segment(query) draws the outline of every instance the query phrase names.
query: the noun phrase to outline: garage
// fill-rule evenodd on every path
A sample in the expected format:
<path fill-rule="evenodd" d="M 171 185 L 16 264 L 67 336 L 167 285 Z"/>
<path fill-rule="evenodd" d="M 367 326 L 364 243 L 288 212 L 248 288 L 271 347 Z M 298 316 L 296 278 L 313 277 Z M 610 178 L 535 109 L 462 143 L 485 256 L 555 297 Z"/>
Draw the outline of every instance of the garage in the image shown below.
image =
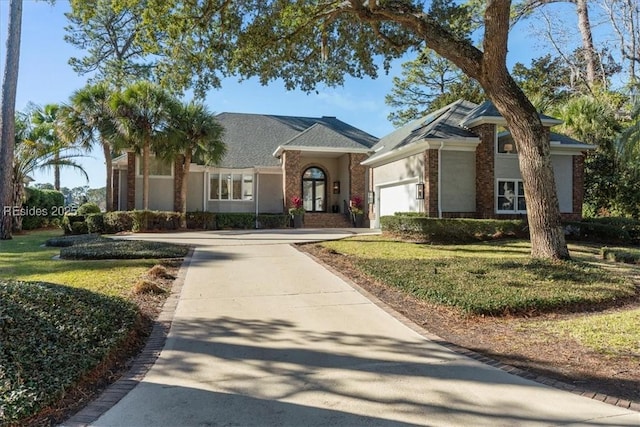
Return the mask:
<path fill-rule="evenodd" d="M 381 216 L 392 215 L 397 212 L 419 212 L 419 200 L 416 200 L 416 183 L 410 183 L 392 186 L 381 187 L 379 191 L 379 215 Z"/>

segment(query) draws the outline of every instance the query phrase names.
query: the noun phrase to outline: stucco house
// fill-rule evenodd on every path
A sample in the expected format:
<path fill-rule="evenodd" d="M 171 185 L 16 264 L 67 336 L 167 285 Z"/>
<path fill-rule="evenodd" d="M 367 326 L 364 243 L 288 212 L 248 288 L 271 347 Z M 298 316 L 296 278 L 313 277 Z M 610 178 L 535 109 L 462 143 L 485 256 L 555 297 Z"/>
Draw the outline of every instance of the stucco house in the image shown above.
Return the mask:
<path fill-rule="evenodd" d="M 373 148 L 373 154 L 362 163 L 368 168 L 369 194 L 375 198 L 368 208 L 372 227 L 379 227 L 379 217 L 397 212 L 424 212 L 433 217 L 503 218 L 519 218 L 526 215 L 526 201 L 514 142 L 506 127 L 506 122 L 488 100 L 480 105 L 460 100 L 417 120 L 413 121 L 382 138 Z M 550 140 L 552 161 L 561 214 L 566 219 L 581 219 L 583 197 L 584 153 L 594 147 L 550 131 L 551 127 L 563 123 L 559 120 L 545 115 L 539 115 Z"/>
<path fill-rule="evenodd" d="M 380 227 L 379 217 L 397 212 L 423 212 L 432 217 L 517 218 L 526 216 L 526 201 L 514 143 L 503 119 L 490 101 L 480 105 L 460 100 L 408 124 L 380 139 L 332 117 L 317 118 L 235 113 L 222 113 L 216 117 L 224 128 L 227 153 L 218 166 L 192 164 L 188 175 L 187 211 L 278 213 L 287 212 L 293 197 L 301 197 L 306 211 L 305 227 L 344 227 L 350 225 L 345 216 L 350 198 L 357 196 L 363 199 L 371 227 Z M 562 121 L 541 114 L 541 120 L 550 137 L 552 159 L 561 213 L 565 218 L 576 219 L 581 217 L 583 194 L 583 154 L 594 147 L 549 131 Z M 132 151 L 114 159 L 113 195 L 115 210 L 142 209 L 142 180 L 140 160 Z M 179 210 L 178 198 L 180 183 L 174 176 L 174 165 L 152 158 L 150 182 L 150 210 Z"/>
<path fill-rule="evenodd" d="M 305 227 L 345 227 L 350 225 L 344 215 L 347 201 L 354 196 L 364 197 L 367 189 L 365 167 L 361 164 L 370 154 L 378 139 L 333 117 L 312 118 L 254 114 L 222 113 L 216 117 L 225 130 L 224 139 L 228 152 L 217 166 L 191 165 L 188 180 L 187 211 L 274 213 L 286 212 L 295 196 L 302 198 L 306 212 Z M 140 157 L 131 152 L 114 159 L 114 177 L 113 182 L 114 210 L 142 209 L 142 178 Z M 179 210 L 176 203 L 180 185 L 174 177 L 174 165 L 152 158 L 150 170 L 149 208 L 153 210 Z"/>

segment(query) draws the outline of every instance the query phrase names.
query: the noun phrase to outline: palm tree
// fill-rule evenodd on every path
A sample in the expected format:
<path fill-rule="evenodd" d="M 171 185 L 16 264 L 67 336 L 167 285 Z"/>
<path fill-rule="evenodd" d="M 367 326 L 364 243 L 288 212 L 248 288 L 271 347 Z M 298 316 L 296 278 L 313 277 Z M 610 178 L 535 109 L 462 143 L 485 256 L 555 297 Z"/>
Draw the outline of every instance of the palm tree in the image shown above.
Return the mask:
<path fill-rule="evenodd" d="M 32 136 L 38 139 L 41 143 L 50 145 L 53 150 L 54 158 L 59 158 L 61 151 L 68 146 L 63 140 L 59 138 L 57 129 L 58 123 L 58 113 L 61 107 L 57 104 L 48 104 L 43 107 L 37 107 L 33 110 L 31 118 L 32 122 L 35 126 L 33 130 Z M 54 176 L 54 188 L 59 191 L 60 189 L 60 169 L 59 165 L 53 164 Z"/>
<path fill-rule="evenodd" d="M 181 222 L 181 227 L 186 228 L 186 214 L 188 187 L 188 178 L 191 164 L 193 159 L 197 159 L 199 163 L 209 165 L 219 163 L 226 151 L 226 147 L 222 141 L 224 129 L 217 121 L 212 113 L 201 103 L 191 102 L 187 104 L 181 104 L 173 119 L 172 125 L 174 134 L 168 141 L 169 145 L 164 152 L 165 156 L 174 156 L 181 153 L 184 157 L 182 167 L 176 167 L 176 179 L 181 179 L 181 183 L 179 204 L 182 215 Z"/>
<path fill-rule="evenodd" d="M 143 192 L 142 199 L 143 209 L 147 210 L 149 203 L 149 173 L 150 153 L 153 148 L 159 155 L 159 143 L 164 139 L 168 138 L 171 133 L 171 122 L 173 114 L 178 108 L 178 102 L 167 92 L 158 86 L 151 83 L 142 81 L 129 86 L 123 93 L 115 96 L 110 104 L 115 113 L 119 130 L 133 149 L 137 152 L 142 152 Z"/>
<path fill-rule="evenodd" d="M 97 141 L 102 148 L 106 167 L 106 205 L 107 211 L 113 211 L 112 164 L 112 153 L 116 152 L 123 146 L 118 134 L 115 121 L 114 112 L 111 108 L 111 99 L 113 95 L 106 84 L 101 83 L 94 85 L 89 85 L 73 93 L 70 99 L 70 105 L 63 107 L 60 113 L 61 121 L 59 130 L 63 139 L 77 144 L 89 151 Z"/>
<path fill-rule="evenodd" d="M 24 200 L 24 183 L 33 172 L 54 167 L 69 167 L 78 171 L 88 180 L 88 175 L 81 165 L 77 163 L 75 159 L 82 157 L 79 153 L 69 152 L 61 153 L 58 146 L 51 144 L 38 138 L 39 134 L 31 127 L 27 115 L 21 114 L 16 116 L 15 153 L 13 164 L 11 185 L 12 193 L 12 206 L 21 207 Z M 16 231 L 21 229 L 21 216 L 14 217 L 13 227 Z"/>

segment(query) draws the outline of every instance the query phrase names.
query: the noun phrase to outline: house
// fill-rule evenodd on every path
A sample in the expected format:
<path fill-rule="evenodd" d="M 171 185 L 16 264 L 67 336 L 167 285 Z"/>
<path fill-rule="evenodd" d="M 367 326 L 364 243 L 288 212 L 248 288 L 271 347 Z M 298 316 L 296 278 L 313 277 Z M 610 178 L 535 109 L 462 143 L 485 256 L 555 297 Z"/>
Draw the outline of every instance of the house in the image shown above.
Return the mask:
<path fill-rule="evenodd" d="M 306 211 L 305 226 L 348 226 L 344 214 L 351 196 L 364 197 L 367 188 L 365 167 L 361 164 L 370 154 L 378 139 L 333 117 L 312 118 L 254 114 L 222 113 L 216 117 L 225 130 L 224 139 L 228 151 L 219 165 L 211 166 L 192 164 L 188 178 L 187 211 L 274 213 L 286 212 L 291 206 L 291 198 L 301 197 Z M 113 189 L 115 210 L 142 209 L 142 178 L 140 157 L 131 152 L 114 159 Z M 149 208 L 153 210 L 179 210 L 176 203 L 180 185 L 174 177 L 175 166 L 152 157 L 150 167 Z"/>
<path fill-rule="evenodd" d="M 222 113 L 216 117 L 225 129 L 226 155 L 218 165 L 210 166 L 192 163 L 188 179 L 187 211 L 282 213 L 290 209 L 292 197 L 301 197 L 306 211 L 305 227 L 348 227 L 344 214 L 348 212 L 348 201 L 356 195 L 364 200 L 371 227 L 380 227 L 379 217 L 397 212 L 423 212 L 432 217 L 519 218 L 526 215 L 526 201 L 514 142 L 506 127 L 505 121 L 489 101 L 480 105 L 460 100 L 398 129 L 380 140 L 333 117 L 312 118 L 254 114 Z M 552 159 L 561 214 L 568 219 L 581 218 L 583 194 L 583 170 L 584 152 L 594 147 L 549 131 L 562 121 L 541 114 L 541 121 L 549 133 Z M 142 209 L 142 178 L 140 160 L 132 151 L 114 159 L 114 176 L 113 180 L 114 210 Z M 178 198 L 180 183 L 174 176 L 174 165 L 152 158 L 150 170 L 150 210 L 179 210 Z"/>
<path fill-rule="evenodd" d="M 487 101 L 479 105 L 463 100 L 459 100 L 422 118 L 413 121 L 382 138 L 373 148 L 373 154 L 362 163 L 369 169 L 369 193 L 375 196 L 368 208 L 372 227 L 379 227 L 379 217 L 397 212 L 424 212 L 431 217 L 450 218 L 454 217 L 510 219 L 526 216 L 526 200 L 514 142 L 506 127 L 506 123 L 492 103 Z M 563 122 L 548 116 L 540 115 L 541 122 L 549 134 L 552 160 L 561 215 L 567 219 L 581 219 L 583 197 L 584 153 L 594 147 L 552 132 L 550 128 Z"/>

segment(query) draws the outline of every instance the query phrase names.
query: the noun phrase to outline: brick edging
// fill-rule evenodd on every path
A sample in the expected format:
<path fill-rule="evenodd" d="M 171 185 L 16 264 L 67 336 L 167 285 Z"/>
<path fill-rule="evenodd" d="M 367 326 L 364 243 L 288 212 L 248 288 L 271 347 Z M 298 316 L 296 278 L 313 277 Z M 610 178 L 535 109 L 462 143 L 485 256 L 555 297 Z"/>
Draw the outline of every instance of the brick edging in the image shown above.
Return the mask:
<path fill-rule="evenodd" d="M 194 250 L 192 247 L 185 257 L 180 267 L 176 278 L 173 282 L 170 295 L 164 303 L 162 310 L 158 316 L 153 322 L 152 330 L 142 351 L 137 355 L 128 371 L 118 380 L 109 386 L 95 399 L 74 415 L 60 425 L 66 427 L 86 427 L 96 420 L 112 407 L 141 382 L 160 354 L 165 344 L 180 297 L 185 280 L 186 273 L 191 262 Z"/>
<path fill-rule="evenodd" d="M 484 355 L 452 343 L 429 331 L 419 325 L 399 312 L 376 296 L 353 281 L 344 274 L 308 252 L 302 250 L 294 244 L 295 249 L 306 255 L 343 280 L 388 314 L 423 337 L 454 352 L 520 377 L 558 389 L 633 411 L 640 412 L 640 402 L 626 400 L 582 388 L 541 375 L 536 374 L 501 362 Z"/>

